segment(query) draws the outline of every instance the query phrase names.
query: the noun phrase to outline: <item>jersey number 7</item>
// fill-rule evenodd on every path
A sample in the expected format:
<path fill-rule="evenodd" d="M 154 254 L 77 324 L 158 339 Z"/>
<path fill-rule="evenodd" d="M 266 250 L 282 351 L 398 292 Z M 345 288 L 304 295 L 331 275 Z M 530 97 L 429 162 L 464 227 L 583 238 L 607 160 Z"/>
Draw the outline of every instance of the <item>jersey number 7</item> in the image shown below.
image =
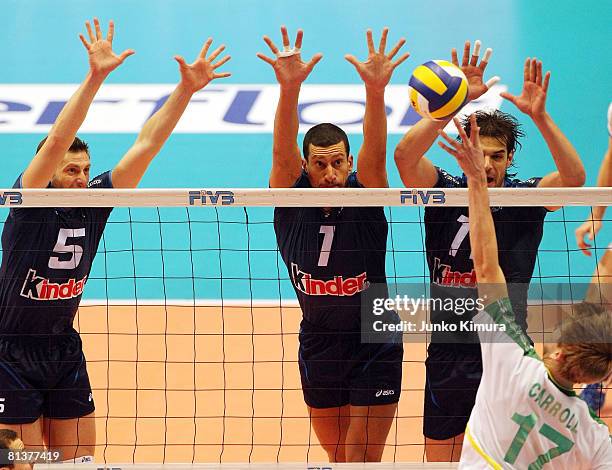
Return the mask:
<path fill-rule="evenodd" d="M 323 242 L 321 248 L 320 254 L 318 262 L 318 266 L 327 266 L 328 264 L 331 248 L 333 241 L 335 230 L 335 226 L 329 225 L 321 225 L 319 233 L 324 234 Z"/>

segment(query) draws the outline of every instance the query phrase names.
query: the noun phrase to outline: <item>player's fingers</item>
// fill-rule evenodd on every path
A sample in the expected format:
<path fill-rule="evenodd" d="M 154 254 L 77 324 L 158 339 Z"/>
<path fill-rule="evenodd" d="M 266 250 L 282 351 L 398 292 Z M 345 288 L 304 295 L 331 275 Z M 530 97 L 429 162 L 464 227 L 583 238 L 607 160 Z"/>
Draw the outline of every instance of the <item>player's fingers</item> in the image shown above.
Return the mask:
<path fill-rule="evenodd" d="M 469 140 L 469 139 L 464 129 L 461 124 L 460 120 L 456 117 L 454 117 L 453 120 L 454 123 L 462 142 L 466 144 Z"/>
<path fill-rule="evenodd" d="M 481 42 L 480 40 L 476 40 L 474 44 L 474 49 L 471 56 L 470 61 L 470 65 L 475 66 L 478 64 L 479 55 L 480 55 Z"/>
<path fill-rule="evenodd" d="M 213 69 L 215 69 L 219 67 L 228 62 L 231 58 L 231 56 L 225 56 L 214 64 L 212 66 Z"/>
<path fill-rule="evenodd" d="M 359 65 L 360 64 L 358 60 L 355 56 L 348 54 L 345 55 L 345 60 L 346 60 L 350 63 L 357 68 Z"/>
<path fill-rule="evenodd" d="M 322 58 L 324 56 L 320 53 L 318 53 L 314 55 L 308 63 L 307 65 L 307 69 L 309 73 L 314 67 Z"/>
<path fill-rule="evenodd" d="M 222 72 L 224 73 L 216 73 L 213 75 L 213 79 L 222 78 L 226 78 L 231 76 L 231 73 L 227 72 Z"/>
<path fill-rule="evenodd" d="M 405 38 L 401 38 L 391 50 L 387 56 L 387 58 L 391 60 L 398 52 L 401 48 L 406 43 L 406 39 Z"/>
<path fill-rule="evenodd" d="M 91 43 L 95 42 L 95 37 L 93 33 L 91 25 L 89 21 L 86 21 L 85 25 L 88 33 L 89 37 Z"/>
<path fill-rule="evenodd" d="M 178 63 L 180 68 L 186 68 L 187 66 L 187 64 L 185 60 L 182 56 L 178 55 L 176 55 L 175 57 L 174 55 L 174 60 Z"/>
<path fill-rule="evenodd" d="M 270 58 L 263 54 L 258 52 L 256 55 L 257 57 L 271 65 L 274 66 L 275 62 L 275 60 L 271 58 Z"/>
<path fill-rule="evenodd" d="M 395 68 L 409 58 L 410 54 L 409 53 L 405 53 L 401 56 L 398 59 L 392 63 L 394 69 Z"/>
<path fill-rule="evenodd" d="M 457 52 L 456 48 L 452 48 L 451 51 L 451 61 L 454 65 L 459 66 Z"/>
<path fill-rule="evenodd" d="M 529 57 L 525 60 L 524 67 L 524 82 L 528 82 L 529 80 L 529 75 L 530 63 L 531 59 Z"/>
<path fill-rule="evenodd" d="M 499 76 L 493 76 L 488 80 L 486 81 L 485 86 L 489 89 L 499 82 L 501 80 Z"/>
<path fill-rule="evenodd" d="M 477 122 L 476 115 L 474 112 L 470 117 L 470 135 L 469 137 L 471 142 L 475 147 L 479 147 L 480 142 L 479 139 L 479 133 L 480 129 Z"/>
<path fill-rule="evenodd" d="M 469 58 L 470 52 L 470 41 L 466 41 L 464 45 L 464 48 L 462 62 L 461 66 L 463 67 L 468 65 Z"/>
<path fill-rule="evenodd" d="M 211 53 L 207 60 L 210 62 L 214 61 L 225 49 L 225 45 L 221 45 Z"/>
<path fill-rule="evenodd" d="M 455 157 L 455 158 L 459 158 L 458 153 L 457 151 L 452 148 L 449 147 L 442 142 L 440 141 L 438 141 L 438 145 L 444 150 L 448 153 Z"/>
<path fill-rule="evenodd" d="M 107 35 L 107 41 L 111 43 L 112 43 L 114 36 L 114 30 L 115 26 L 113 20 L 110 20 L 109 23 L 109 27 Z"/>
<path fill-rule="evenodd" d="M 550 80 L 551 73 L 549 70 L 544 77 L 543 84 L 542 88 L 545 93 L 547 92 Z"/>
<path fill-rule="evenodd" d="M 537 61 L 536 64 L 536 79 L 535 81 L 538 86 L 541 86 L 542 84 L 542 63 L 541 61 Z"/>
<path fill-rule="evenodd" d="M 133 49 L 128 49 L 124 51 L 119 55 L 119 60 L 122 62 L 128 57 L 136 53 L 135 52 Z"/>
<path fill-rule="evenodd" d="M 275 55 L 279 53 L 279 49 L 278 48 L 271 39 L 267 36 L 263 36 L 263 38 L 266 43 L 269 47 L 270 49 Z"/>
<path fill-rule="evenodd" d="M 485 51 L 484 55 L 479 65 L 479 68 L 483 71 L 485 70 L 489 62 L 493 52 L 492 48 L 487 48 Z"/>
<path fill-rule="evenodd" d="M 374 54 L 375 52 L 374 44 L 373 40 L 372 31 L 373 30 L 369 29 L 366 32 L 367 45 L 369 54 Z"/>
<path fill-rule="evenodd" d="M 288 32 L 286 26 L 282 25 L 284 26 L 281 26 L 282 40 L 284 49 L 285 48 L 289 48 L 290 46 L 290 42 Z"/>
<path fill-rule="evenodd" d="M 445 131 L 441 130 L 438 131 L 439 136 L 443 138 L 449 144 L 455 149 L 459 148 L 461 144 L 456 140 L 450 137 Z"/>
<path fill-rule="evenodd" d="M 302 29 L 298 29 L 296 35 L 295 46 L 293 46 L 297 49 L 301 49 L 303 40 L 303 31 Z"/>
<path fill-rule="evenodd" d="M 500 95 L 503 98 L 515 104 L 516 100 L 516 96 L 506 92 L 501 92 Z"/>
<path fill-rule="evenodd" d="M 200 52 L 199 57 L 205 59 L 209 49 L 213 41 L 213 40 L 210 36 L 205 42 Z"/>
<path fill-rule="evenodd" d="M 531 61 L 530 65 L 529 74 L 529 79 L 531 82 L 535 82 L 536 75 L 537 59 L 538 58 L 533 58 Z"/>
<path fill-rule="evenodd" d="M 98 18 L 94 18 L 94 24 L 96 36 L 97 41 L 102 39 L 102 34 L 100 24 Z"/>
<path fill-rule="evenodd" d="M 389 28 L 385 27 L 382 32 L 381 39 L 379 44 L 379 48 L 378 52 L 381 54 L 384 54 L 386 49 L 387 38 L 389 30 Z"/>
<path fill-rule="evenodd" d="M 89 42 L 88 42 L 82 34 L 79 34 L 79 38 L 87 50 L 89 51 L 89 50 L 91 46 Z"/>

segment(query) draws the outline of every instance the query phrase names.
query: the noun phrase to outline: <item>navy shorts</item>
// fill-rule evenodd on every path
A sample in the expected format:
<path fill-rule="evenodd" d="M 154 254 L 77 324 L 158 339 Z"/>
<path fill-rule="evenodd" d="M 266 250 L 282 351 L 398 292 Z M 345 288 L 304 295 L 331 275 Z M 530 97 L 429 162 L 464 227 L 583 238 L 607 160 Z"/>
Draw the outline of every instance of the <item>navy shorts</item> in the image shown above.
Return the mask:
<path fill-rule="evenodd" d="M 456 344 L 439 344 L 431 343 L 428 349 L 428 356 L 425 363 L 426 367 L 426 375 L 423 432 L 427 438 L 438 440 L 450 439 L 464 432 L 475 402 L 476 395 L 482 374 L 482 361 L 479 344 L 474 345 Z"/>
<path fill-rule="evenodd" d="M 93 412 L 95 408 L 80 337 L 75 333 L 56 338 L 36 339 L 29 338 L 7 339 L 0 340 L 0 396 L 3 400 L 0 404 L 0 423 L 9 424 L 25 424 L 34 422 L 41 416 L 57 419 L 69 419 L 85 416 Z"/>
<path fill-rule="evenodd" d="M 375 344 L 361 343 L 361 332 L 340 332 L 317 327 L 303 320 L 300 327 L 299 365 L 304 399 L 307 405 L 314 408 L 325 408 L 338 407 L 350 404 L 356 406 L 385 405 L 399 402 L 401 390 L 403 350 L 402 341 L 389 343 Z"/>

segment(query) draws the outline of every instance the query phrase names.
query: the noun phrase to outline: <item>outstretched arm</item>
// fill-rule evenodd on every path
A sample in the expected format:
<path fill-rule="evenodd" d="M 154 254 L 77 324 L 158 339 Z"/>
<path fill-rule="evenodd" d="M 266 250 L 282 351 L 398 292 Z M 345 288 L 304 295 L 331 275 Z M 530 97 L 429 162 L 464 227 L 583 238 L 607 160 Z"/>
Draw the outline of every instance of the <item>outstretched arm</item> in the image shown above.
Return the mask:
<path fill-rule="evenodd" d="M 206 56 L 213 39 L 209 38 L 204 45 L 197 59 L 191 64 L 187 64 L 184 58 L 176 55 L 174 59 L 178 62 L 181 78 L 180 82 L 161 108 L 146 122 L 132 147 L 128 151 L 113 170 L 112 175 L 113 187 L 118 188 L 132 188 L 138 185 L 150 163 L 158 153 L 173 131 L 194 93 L 203 88 L 213 79 L 228 77 L 231 73 L 215 73 L 216 69 L 230 60 L 230 56 L 226 56 L 218 61 L 213 63 L 225 48 L 223 45 L 218 48 L 207 58 Z"/>
<path fill-rule="evenodd" d="M 577 244 L 584 254 L 588 256 L 592 255 L 590 249 L 591 245 L 584 240 L 585 236 L 592 242 L 595 236 L 601 228 L 604 216 L 607 206 L 591 207 L 591 215 L 581 226 L 577 228 L 575 233 Z M 598 175 L 597 186 L 604 187 L 612 187 L 612 135 L 608 140 L 608 147 L 603 159 Z"/>
<path fill-rule="evenodd" d="M 524 65 L 524 82 L 521 96 L 515 96 L 505 92 L 500 95 L 511 102 L 522 112 L 528 115 L 539 129 L 553 157 L 558 171 L 546 175 L 539 183 L 538 187 L 573 187 L 582 186 L 585 181 L 585 170 L 577 151 L 546 111 L 545 107 L 550 77 L 550 71 L 542 76 L 542 62 L 535 59 L 527 58 Z"/>
<path fill-rule="evenodd" d="M 394 61 L 392 60 L 406 41 L 402 38 L 392 49 L 387 56 L 385 53 L 388 28 L 384 28 L 378 50 L 375 50 L 371 29 L 366 32 L 368 51 L 368 59 L 364 62 L 360 62 L 352 55 L 344 56 L 356 69 L 365 84 L 366 90 L 366 105 L 363 126 L 364 140 L 358 156 L 357 164 L 359 181 L 366 187 L 388 187 L 386 164 L 387 119 L 384 95 L 386 87 L 396 67 L 410 57 L 407 52 Z"/>
<path fill-rule="evenodd" d="M 113 52 L 112 47 L 114 32 L 114 23 L 110 20 L 108 34 L 104 39 L 98 19 L 94 18 L 95 35 L 88 20 L 86 24 L 89 40 L 88 42 L 81 33 L 80 38 L 88 52 L 90 69 L 84 81 L 63 108 L 50 131 L 48 137 L 23 174 L 22 179 L 22 187 L 27 188 L 45 188 L 51 179 L 56 168 L 72 144 L 78 130 L 84 121 L 91 103 L 106 77 L 128 57 L 133 54 L 133 50 L 129 49 L 118 55 Z"/>
<path fill-rule="evenodd" d="M 281 29 L 283 45 L 282 53 L 268 36 L 264 36 L 264 40 L 277 59 L 273 59 L 260 53 L 256 55 L 272 66 L 280 87 L 280 95 L 274 122 L 273 153 L 273 159 L 270 180 L 270 187 L 291 187 L 299 176 L 302 170 L 301 154 L 297 142 L 297 136 L 299 127 L 298 110 L 298 99 L 301 86 L 317 63 L 322 59 L 322 54 L 315 54 L 307 64 L 301 60 L 301 50 L 303 34 L 302 30 L 297 31 L 295 46 L 291 49 L 287 28 L 282 25 Z"/>
<path fill-rule="evenodd" d="M 438 179 L 436 169 L 430 160 L 426 158 L 425 154 L 430 148 L 438 136 L 439 131 L 447 125 L 451 118 L 439 121 L 423 118 L 405 134 L 395 149 L 394 158 L 403 182 L 408 187 L 431 187 L 435 185 Z M 452 48 L 451 55 L 453 64 L 461 68 L 469 82 L 468 102 L 477 99 L 500 79 L 494 76 L 484 84 L 483 77 L 492 53 L 492 49 L 487 49 L 482 60 L 478 64 L 481 44 L 477 39 L 472 55 L 470 52 L 471 46 L 469 41 L 465 42 L 462 62 L 460 66 L 456 49 Z"/>
<path fill-rule="evenodd" d="M 454 121 L 460 136 L 461 142 L 454 140 L 441 130 L 440 134 L 448 144 L 438 143 L 442 148 L 454 156 L 467 177 L 469 198 L 470 236 L 470 243 L 478 283 L 479 295 L 490 303 L 500 298 L 507 297 L 507 291 L 505 278 L 499 264 L 497 240 L 492 216 L 490 208 L 484 157 L 479 138 L 479 129 L 475 114 L 470 116 L 471 126 L 471 132 L 469 138 L 456 117 Z"/>

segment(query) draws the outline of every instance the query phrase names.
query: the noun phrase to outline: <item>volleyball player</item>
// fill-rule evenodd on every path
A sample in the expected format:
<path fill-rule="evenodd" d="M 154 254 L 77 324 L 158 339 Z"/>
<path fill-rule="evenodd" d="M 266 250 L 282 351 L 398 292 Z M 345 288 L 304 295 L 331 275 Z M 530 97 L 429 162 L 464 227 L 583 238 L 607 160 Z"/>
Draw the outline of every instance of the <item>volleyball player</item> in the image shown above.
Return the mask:
<path fill-rule="evenodd" d="M 26 209 L 12 208 L 8 216 L 2 234 L 3 255 L 0 277 L 0 426 L 17 431 L 27 446 L 41 447 L 45 444 L 63 452 L 65 458 L 81 462 L 92 460 L 95 442 L 94 404 L 80 338 L 72 325 L 91 266 L 111 208 L 46 208 Z M 89 54 L 90 70 L 85 80 L 68 102 L 27 168 L 17 179 L 14 188 L 86 188 L 89 180 L 90 158 L 87 144 L 75 136 L 95 95 L 105 78 L 134 51 L 128 50 L 118 56 L 112 51 L 113 23 L 109 25 L 108 35 L 103 37 L 99 22 L 94 19 L 95 32 L 87 22 L 89 40 L 80 37 Z M 137 185 L 149 164 L 171 133 L 193 94 L 214 79 L 230 75 L 214 71 L 230 57 L 213 62 L 223 50 L 223 45 L 206 58 L 212 40 L 208 39 L 195 63 L 188 65 L 182 57 L 176 55 L 181 77 L 180 82 L 164 104 L 145 124 L 135 142 L 113 170 L 95 177 L 88 185 L 94 188 L 131 188 Z"/>
<path fill-rule="evenodd" d="M 524 66 L 524 82 L 521 96 L 501 93 L 534 121 L 544 138 L 557 167 L 556 171 L 542 178 L 516 179 L 509 173 L 522 132 L 516 118 L 499 111 L 481 111 L 476 113 L 484 155 L 488 187 L 534 187 L 581 186 L 585 179 L 585 172 L 578 154 L 545 109 L 550 72 L 543 76 L 541 61 L 526 59 Z M 427 352 L 424 412 L 424 431 L 428 461 L 457 461 L 460 455 L 463 432 L 474 403 L 482 369 L 481 355 L 477 335 L 473 332 L 463 332 L 450 335 L 434 333 Z M 473 265 L 468 234 L 469 220 L 467 207 L 425 207 L 426 252 L 430 276 L 432 298 L 476 297 L 476 276 Z M 527 330 L 527 293 L 543 231 L 544 219 L 549 208 L 535 207 L 504 207 L 493 210 L 500 250 L 500 263 L 509 283 L 516 320 L 523 330 Z M 423 118 L 403 138 L 395 150 L 395 160 L 403 182 L 408 187 L 431 187 L 440 188 L 467 187 L 466 176 L 452 176 L 423 156 L 446 123 Z M 473 100 L 488 90 L 482 79 L 489 53 L 479 65 L 479 44 L 470 57 L 470 44 L 466 41 L 461 67 L 469 80 L 469 99 Z M 456 322 L 469 319 L 473 311 L 460 316 L 435 310 L 431 312 L 434 322 Z M 458 66 L 457 52 L 453 50 L 452 61 Z M 470 120 L 464 122 L 466 132 L 470 132 Z"/>
<path fill-rule="evenodd" d="M 315 433 L 331 461 L 380 461 L 400 395 L 403 349 L 401 341 L 382 344 L 361 344 L 360 335 L 361 294 L 372 283 L 386 284 L 385 263 L 387 224 L 382 207 L 301 208 L 276 208 L 274 218 L 277 241 L 303 313 L 300 331 L 299 363 L 304 397 Z M 303 157 L 296 143 L 299 123 L 298 102 L 300 88 L 322 55 L 317 53 L 307 64 L 301 59 L 302 31 L 298 30 L 294 48 L 291 48 L 286 28 L 282 26 L 283 50 L 279 50 L 269 37 L 263 37 L 277 59 L 257 55 L 273 67 L 280 86 L 280 97 L 275 118 L 273 156 L 270 186 L 304 188 L 387 187 L 386 158 L 386 120 L 384 92 L 395 68 L 407 58 L 407 53 L 393 60 L 405 41 L 401 39 L 389 53 L 385 53 L 388 28 L 384 28 L 378 50 L 375 49 L 371 31 L 367 32 L 368 58 L 364 63 L 349 55 L 345 57 L 356 69 L 366 87 L 366 101 L 363 144 L 358 155 L 358 172 L 353 172 L 354 161 L 346 134 L 337 126 L 327 123 L 313 126 L 303 138 Z"/>
<path fill-rule="evenodd" d="M 483 368 L 482 379 L 466 431 L 460 467 L 468 469 L 535 469 L 548 468 L 577 470 L 609 469 L 612 465 L 612 448 L 608 428 L 591 413 L 587 405 L 575 395 L 572 388 L 575 383 L 590 383 L 600 381 L 612 373 L 612 312 L 586 302 L 573 306 L 573 315 L 560 326 L 557 347 L 542 360 L 516 320 L 503 271 L 500 266 L 496 230 L 489 205 L 488 189 L 489 185 L 484 152 L 485 146 L 481 146 L 476 116 L 472 115 L 469 137 L 456 119 L 460 143 L 442 132 L 446 143 L 439 143 L 445 150 L 456 158 L 465 175 L 469 191 L 469 209 L 471 220 L 469 229 L 474 267 L 478 281 L 478 294 L 486 306 L 474 318 L 481 341 Z"/>
<path fill-rule="evenodd" d="M 612 282 L 612 243 L 610 243 L 599 261 L 592 278 L 587 296 L 591 302 L 597 303 L 601 302 L 612 303 L 612 292 L 601 287 Z M 606 206 L 600 206 L 591 208 L 591 216 L 575 231 L 577 244 L 586 256 L 591 256 L 591 245 L 585 241 L 585 235 L 591 242 L 602 227 Z M 601 187 L 612 187 L 612 104 L 608 107 L 608 146 L 598 174 L 597 185 Z M 610 382 L 603 384 L 591 384 L 586 387 L 581 395 L 593 410 L 599 414 L 606 405 L 606 397 Z"/>

